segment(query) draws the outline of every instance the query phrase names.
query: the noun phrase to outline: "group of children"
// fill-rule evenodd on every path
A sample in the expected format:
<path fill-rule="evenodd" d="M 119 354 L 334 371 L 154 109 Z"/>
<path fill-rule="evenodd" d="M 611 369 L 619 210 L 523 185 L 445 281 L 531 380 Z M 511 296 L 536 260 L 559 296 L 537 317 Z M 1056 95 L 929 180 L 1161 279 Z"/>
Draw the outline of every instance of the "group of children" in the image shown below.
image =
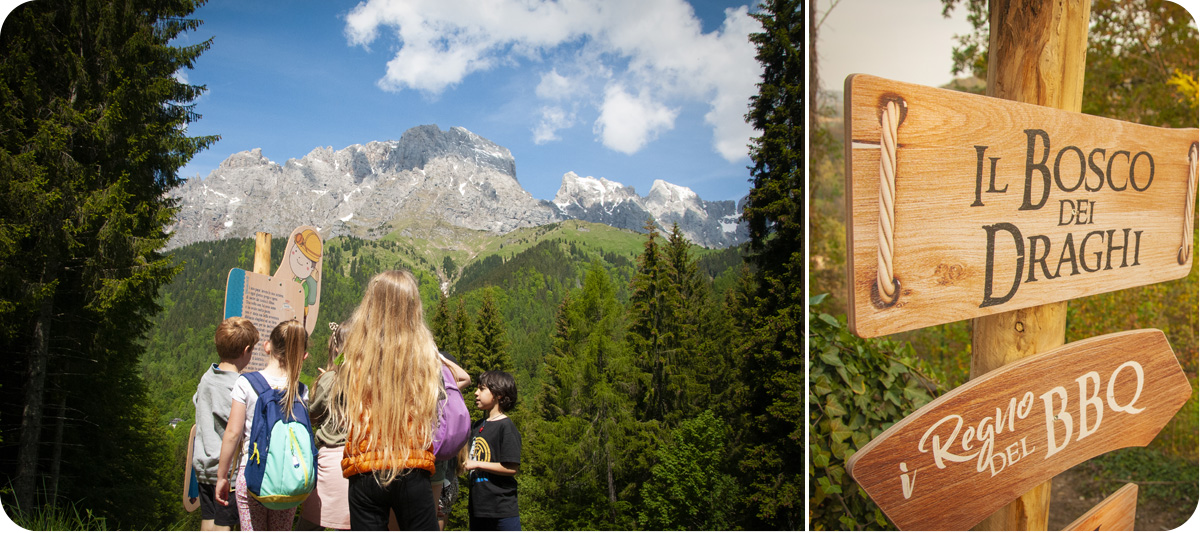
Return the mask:
<path fill-rule="evenodd" d="M 307 406 L 317 450 L 317 484 L 301 506 L 301 529 L 436 530 L 444 527 L 460 474 L 468 473 L 470 529 L 475 530 L 520 530 L 515 474 L 519 471 L 521 439 L 517 428 L 506 415 L 518 400 L 515 379 L 506 372 L 491 370 L 480 375 L 474 404 L 486 414 L 472 426 L 469 443 L 455 460 L 435 461 L 432 445 L 433 425 L 437 418 L 443 365 L 451 370 L 460 390 L 472 380 L 452 359 L 439 352 L 424 319 L 417 282 L 409 271 L 395 270 L 374 275 L 352 317 L 341 325 L 331 324 L 328 363 L 310 391 L 298 380 L 302 363 L 307 357 L 307 332 L 301 323 L 292 319 L 276 326 L 264 346 L 269 362 L 260 372 L 272 388 L 283 391 L 287 406 L 298 396 Z M 248 319 L 234 317 L 221 322 L 214 337 L 220 361 L 203 374 L 194 397 L 197 428 L 192 463 L 200 489 L 201 530 L 229 530 L 235 523 L 243 530 L 291 530 L 296 509 L 273 510 L 263 506 L 248 491 L 244 476 L 256 397 L 250 381 L 240 373 L 249 363 L 260 335 Z"/>

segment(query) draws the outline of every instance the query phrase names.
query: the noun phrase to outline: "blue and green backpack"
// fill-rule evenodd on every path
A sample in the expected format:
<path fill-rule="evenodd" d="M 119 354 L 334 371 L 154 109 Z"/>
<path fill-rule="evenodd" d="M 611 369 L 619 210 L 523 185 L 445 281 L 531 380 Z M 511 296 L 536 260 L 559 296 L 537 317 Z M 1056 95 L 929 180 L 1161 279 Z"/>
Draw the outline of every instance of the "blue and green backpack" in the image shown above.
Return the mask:
<path fill-rule="evenodd" d="M 294 508 L 304 501 L 315 486 L 316 479 L 317 451 L 307 409 L 300 399 L 304 390 L 303 384 L 293 403 L 295 418 L 287 415 L 283 409 L 284 391 L 272 389 L 259 371 L 244 374 L 256 392 L 257 398 L 247 451 L 248 455 L 245 471 L 248 492 L 265 507 L 276 510 Z"/>

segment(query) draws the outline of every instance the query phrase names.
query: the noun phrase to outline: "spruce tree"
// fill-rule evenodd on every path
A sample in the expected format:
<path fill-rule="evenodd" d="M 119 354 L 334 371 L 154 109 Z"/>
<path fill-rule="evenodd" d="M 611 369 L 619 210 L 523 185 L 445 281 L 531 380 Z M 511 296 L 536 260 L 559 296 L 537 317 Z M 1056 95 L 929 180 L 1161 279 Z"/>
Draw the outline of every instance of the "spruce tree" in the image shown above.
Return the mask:
<path fill-rule="evenodd" d="M 575 341 L 573 332 L 577 331 L 571 314 L 572 302 L 569 292 L 559 304 L 555 317 L 555 329 L 551 341 L 551 349 L 546 355 L 543 366 L 542 386 L 537 398 L 538 411 L 543 420 L 552 421 L 565 414 L 578 414 L 562 394 L 573 390 L 573 377 L 571 362 L 571 351 Z"/>
<path fill-rule="evenodd" d="M 770 529 L 797 529 L 803 526 L 802 460 L 804 432 L 802 339 L 803 295 L 803 209 L 802 186 L 805 150 L 804 139 L 804 17 L 799 0 L 768 0 L 754 17 L 762 23 L 763 32 L 750 35 L 763 69 L 758 95 L 752 96 L 748 120 L 762 134 L 751 142 L 752 186 L 744 213 L 750 232 L 750 260 L 756 267 L 757 292 L 751 304 L 753 319 L 741 324 L 742 340 L 737 348 L 744 392 L 743 399 L 745 452 L 741 463 L 758 527 Z"/>
<path fill-rule="evenodd" d="M 478 333 L 475 354 L 476 363 L 482 371 L 499 370 L 514 373 L 507 337 L 507 331 L 503 318 L 495 301 L 495 290 L 492 286 L 483 290 L 483 301 L 478 315 L 477 328 Z"/>
<path fill-rule="evenodd" d="M 121 500 L 124 508 L 101 506 L 95 510 L 125 528 L 162 528 L 169 485 L 156 471 L 169 456 L 138 454 L 141 446 L 117 447 L 104 459 L 108 469 L 128 475 L 97 477 L 75 450 L 95 444 L 96 426 L 110 426 L 109 437 L 135 438 L 167 448 L 163 434 L 144 425 L 145 392 L 137 371 L 141 350 L 137 343 L 148 327 L 158 289 L 179 270 L 170 257 L 161 253 L 178 206 L 167 192 L 181 182 L 177 170 L 217 137 L 188 137 L 185 125 L 198 119 L 193 103 L 204 90 L 175 79 L 176 72 L 191 67 L 210 42 L 186 46 L 172 46 L 174 38 L 198 27 L 199 21 L 186 18 L 203 2 L 134 0 L 123 2 L 41 0 L 20 5 L 8 15 L 0 38 L 0 198 L 0 314 L 0 347 L 14 369 L 0 383 L 5 405 L 22 405 L 18 430 L 3 436 L 17 462 L 5 464 L 18 505 L 28 510 L 39 503 L 34 488 L 47 487 L 49 497 L 82 498 L 90 492 Z M 96 387 L 117 390 L 118 401 L 99 401 Z"/>
<path fill-rule="evenodd" d="M 633 529 L 636 525 L 636 500 L 639 480 L 648 474 L 647 454 L 651 448 L 645 429 L 635 420 L 632 400 L 629 395 L 633 371 L 624 343 L 623 311 L 616 299 L 616 290 L 608 274 L 598 262 L 594 262 L 585 277 L 583 286 L 560 307 L 559 324 L 554 340 L 555 362 L 545 381 L 549 384 L 537 401 L 543 418 L 534 422 L 537 438 L 527 441 L 529 486 L 538 492 L 534 514 L 545 517 L 548 523 L 536 524 L 537 528 L 568 530 L 596 530 Z"/>
<path fill-rule="evenodd" d="M 709 399 L 705 398 L 708 383 L 719 376 L 712 373 L 712 354 L 704 352 L 701 347 L 705 338 L 713 333 L 713 321 L 718 318 L 712 311 L 718 308 L 709 302 L 709 282 L 703 278 L 695 259 L 691 255 L 692 244 L 682 233 L 678 224 L 674 224 L 663 249 L 665 277 L 671 289 L 668 293 L 667 305 L 671 310 L 671 327 L 673 331 L 671 350 L 673 364 L 668 370 L 668 376 L 675 385 L 675 396 L 669 421 L 673 422 L 696 415 L 702 403 L 708 403 Z M 726 383 L 725 379 L 715 379 L 721 383 Z"/>
<path fill-rule="evenodd" d="M 441 350 L 446 351 L 453 343 L 453 331 L 449 309 L 448 298 L 444 293 L 439 293 L 438 303 L 434 314 L 431 319 L 430 328 L 436 342 Z"/>
<path fill-rule="evenodd" d="M 663 300 L 668 289 L 663 270 L 660 247 L 657 241 L 659 234 L 653 219 L 648 219 L 644 227 L 648 231 L 642 254 L 637 258 L 637 269 L 630 283 L 631 293 L 628 305 L 628 320 L 627 341 L 638 371 L 637 409 L 642 420 L 660 420 L 669 409 L 668 402 L 669 394 L 665 380 L 665 368 L 669 341 L 663 338 L 672 336 L 667 318 L 668 311 Z"/>
<path fill-rule="evenodd" d="M 483 371 L 477 359 L 476 349 L 478 333 L 475 326 L 466 310 L 464 301 L 460 297 L 451 326 L 452 341 L 449 345 L 450 352 L 459 362 L 461 367 L 471 375 L 473 380 L 477 380 L 479 375 Z"/>

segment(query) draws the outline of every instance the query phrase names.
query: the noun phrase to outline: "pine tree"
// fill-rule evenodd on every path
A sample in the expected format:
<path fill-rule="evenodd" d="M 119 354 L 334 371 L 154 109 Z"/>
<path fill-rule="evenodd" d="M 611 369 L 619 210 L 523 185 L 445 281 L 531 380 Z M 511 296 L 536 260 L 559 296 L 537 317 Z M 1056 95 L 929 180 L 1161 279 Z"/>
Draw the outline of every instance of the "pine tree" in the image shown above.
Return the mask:
<path fill-rule="evenodd" d="M 746 449 L 741 462 L 754 514 L 766 529 L 796 529 L 803 526 L 803 465 L 794 458 L 803 456 L 803 368 L 801 332 L 804 313 L 803 274 L 803 213 L 802 186 L 804 163 L 804 20 L 799 0 L 768 0 L 754 17 L 762 23 L 763 32 L 751 35 L 763 71 L 759 94 L 752 98 L 748 120 L 762 135 L 751 142 L 752 188 L 743 214 L 750 228 L 749 259 L 756 266 L 757 290 L 752 303 L 752 319 L 739 324 L 742 338 L 736 349 L 742 357 L 739 366 L 745 393 L 742 398 L 746 424 L 743 428 Z"/>
<path fill-rule="evenodd" d="M 674 364 L 668 368 L 668 377 L 676 384 L 671 421 L 696 416 L 702 403 L 707 403 L 706 390 L 710 381 L 726 383 L 725 379 L 715 379 L 718 375 L 712 373 L 712 354 L 702 351 L 703 338 L 712 334 L 713 322 L 718 317 L 711 311 L 717 307 L 709 302 L 709 282 L 703 278 L 696 263 L 691 254 L 692 243 L 682 234 L 678 224 L 674 224 L 664 249 L 664 274 L 671 288 L 667 302 L 672 309 L 671 327 L 674 331 L 672 351 Z"/>
<path fill-rule="evenodd" d="M 15 469 L 8 471 L 18 505 L 28 509 L 38 504 L 34 488 L 44 486 L 65 498 L 78 498 L 85 487 L 116 493 L 132 482 L 154 489 L 128 501 L 126 509 L 96 509 L 127 527 L 160 528 L 161 508 L 153 508 L 170 496 L 156 479 L 99 479 L 83 475 L 86 469 L 70 451 L 89 442 L 73 414 L 87 408 L 89 425 L 107 425 L 166 447 L 161 434 L 145 431 L 137 416 L 147 401 L 135 369 L 142 350 L 134 342 L 147 331 L 159 288 L 179 270 L 169 256 L 161 255 L 177 206 L 166 192 L 181 182 L 176 172 L 195 154 L 215 142 L 216 137 L 187 137 L 185 125 L 199 118 L 192 106 L 204 89 L 176 80 L 177 71 L 191 67 L 210 41 L 183 47 L 170 45 L 176 37 L 199 26 L 199 21 L 187 18 L 202 1 L 132 1 L 117 3 L 44 0 L 18 6 L 6 19 L 0 41 L 0 151 L 0 277 L 0 347 L 17 371 L 0 382 L 6 405 L 23 405 Z M 135 449 L 125 447 L 106 459 L 113 471 L 150 466 L 162 456 L 134 456 Z M 124 388 L 123 402 L 97 402 L 91 386 Z M 67 389 L 67 377 L 88 373 L 93 380 L 83 389 Z M 57 405 L 54 431 L 47 435 L 47 402 Z"/>
<path fill-rule="evenodd" d="M 639 513 L 640 527 L 653 530 L 734 530 L 737 485 L 734 477 L 722 471 L 721 467 L 727 454 L 728 426 L 710 411 L 705 411 L 698 416 L 685 420 L 672 432 L 671 437 L 656 453 L 656 463 L 652 468 L 652 476 L 642 487 L 643 504 Z"/>
<path fill-rule="evenodd" d="M 665 244 L 658 244 L 658 233 L 651 221 L 645 226 L 648 232 L 643 252 L 638 259 L 638 269 L 630 283 L 631 293 L 628 309 L 629 326 L 627 339 L 639 371 L 639 412 L 643 420 L 659 420 L 673 424 L 694 414 L 698 406 L 695 401 L 704 396 L 710 377 L 700 350 L 701 340 L 700 329 L 709 317 L 707 287 L 690 252 L 691 245 L 676 223 Z"/>
<path fill-rule="evenodd" d="M 438 304 L 436 310 L 431 319 L 430 329 L 440 349 L 445 350 L 453 344 L 454 337 L 449 310 L 448 297 L 443 293 L 439 293 Z"/>
<path fill-rule="evenodd" d="M 512 373 L 514 371 L 507 338 L 507 330 L 502 317 L 495 301 L 495 290 L 492 286 L 483 290 L 483 299 L 478 318 L 478 333 L 475 354 L 476 363 L 482 371 L 493 370 L 501 370 Z"/>
<path fill-rule="evenodd" d="M 646 455 L 651 447 L 645 430 L 634 417 L 631 397 L 633 368 L 624 345 L 623 313 L 610 277 L 598 262 L 594 262 L 585 277 L 583 287 L 561 306 L 555 340 L 555 365 L 547 369 L 546 386 L 537 401 L 544 418 L 534 421 L 533 433 L 538 437 L 528 442 L 530 486 L 536 487 L 538 507 L 531 510 L 535 515 L 547 517 L 547 524 L 536 524 L 540 528 L 571 530 L 581 529 L 596 530 L 631 529 L 636 525 L 636 501 L 639 480 L 649 471 Z"/>
<path fill-rule="evenodd" d="M 640 371 L 638 376 L 637 409 L 642 420 L 660 420 L 669 411 L 667 386 L 665 375 L 671 331 L 668 316 L 669 312 L 664 301 L 669 288 L 664 275 L 660 248 L 657 242 L 659 235 L 653 219 L 648 219 L 644 227 L 648 231 L 643 252 L 637 259 L 638 268 L 630 283 L 631 293 L 628 309 L 629 326 L 627 332 L 627 341 L 637 367 Z"/>
<path fill-rule="evenodd" d="M 459 361 L 461 367 L 469 373 L 475 380 L 479 375 L 483 370 L 477 357 L 476 350 L 478 333 L 476 328 L 465 308 L 465 302 L 460 298 L 458 302 L 451 328 L 452 334 L 452 341 L 448 346 L 451 354 Z"/>
<path fill-rule="evenodd" d="M 542 385 L 537 401 L 539 414 L 544 420 L 552 421 L 565 414 L 579 415 L 567 398 L 562 396 L 564 392 L 569 393 L 573 388 L 574 375 L 572 374 L 571 355 L 572 348 L 577 341 L 573 335 L 577 330 L 571 314 L 572 302 L 569 292 L 559 304 L 555 317 L 555 331 L 552 336 L 551 349 L 544 359 Z"/>

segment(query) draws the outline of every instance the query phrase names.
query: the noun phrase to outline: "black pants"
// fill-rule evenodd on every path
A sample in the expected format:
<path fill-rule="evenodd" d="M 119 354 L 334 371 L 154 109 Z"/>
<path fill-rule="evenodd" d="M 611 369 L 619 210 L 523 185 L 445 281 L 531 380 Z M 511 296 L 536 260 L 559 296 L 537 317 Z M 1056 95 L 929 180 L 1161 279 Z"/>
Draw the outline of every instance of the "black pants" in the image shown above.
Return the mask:
<path fill-rule="evenodd" d="M 389 511 L 394 512 L 400 530 L 419 530 L 436 531 L 438 527 L 436 517 L 436 510 L 431 492 L 430 475 L 426 470 L 416 469 L 394 479 L 387 487 L 380 487 L 373 474 L 357 474 L 348 479 L 348 498 L 351 527 L 354 530 L 388 531 Z"/>

